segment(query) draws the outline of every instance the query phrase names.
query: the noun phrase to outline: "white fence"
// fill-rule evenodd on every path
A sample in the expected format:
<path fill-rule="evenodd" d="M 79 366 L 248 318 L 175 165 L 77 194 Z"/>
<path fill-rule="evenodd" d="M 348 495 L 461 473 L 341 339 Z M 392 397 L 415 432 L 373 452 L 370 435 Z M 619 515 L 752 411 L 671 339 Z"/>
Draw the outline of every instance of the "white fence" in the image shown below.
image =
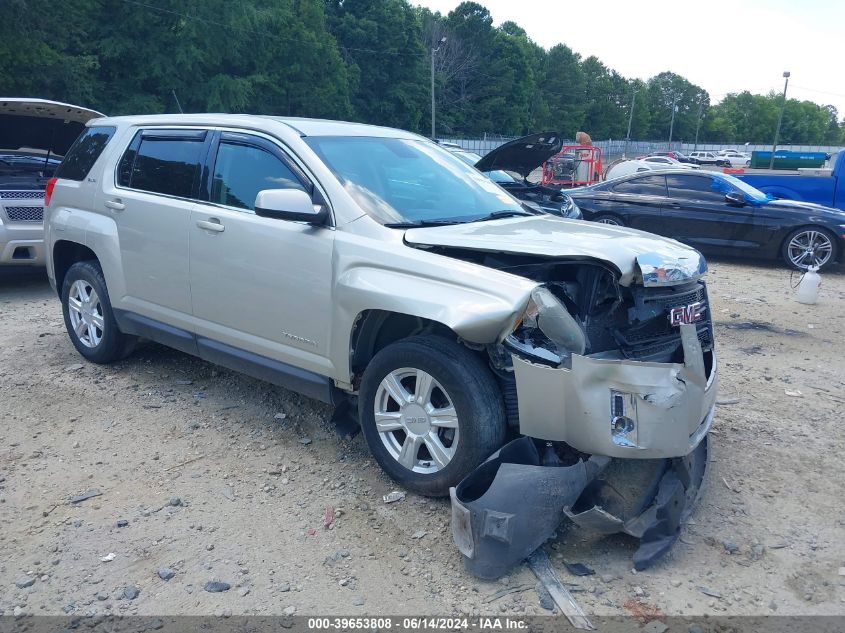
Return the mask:
<path fill-rule="evenodd" d="M 736 144 L 688 143 L 672 142 L 671 149 L 689 153 L 695 149 L 706 151 L 718 151 L 724 149 L 735 149 L 750 152 L 758 150 L 765 151 L 771 151 L 771 145 L 759 144 Z M 467 150 L 483 155 L 507 142 L 517 137 L 496 136 L 482 138 L 466 139 L 441 138 L 440 141 L 454 143 Z M 654 151 L 670 149 L 667 141 L 629 141 L 627 152 L 629 157 L 647 154 Z M 623 155 L 626 143 L 624 139 L 620 140 L 610 140 L 594 141 L 594 145 L 601 148 L 605 157 L 610 158 Z M 778 150 L 784 150 L 806 152 L 822 152 L 832 154 L 840 151 L 843 147 L 835 146 L 791 145 L 778 145 Z M 563 144 L 575 144 L 575 140 L 565 140 Z"/>

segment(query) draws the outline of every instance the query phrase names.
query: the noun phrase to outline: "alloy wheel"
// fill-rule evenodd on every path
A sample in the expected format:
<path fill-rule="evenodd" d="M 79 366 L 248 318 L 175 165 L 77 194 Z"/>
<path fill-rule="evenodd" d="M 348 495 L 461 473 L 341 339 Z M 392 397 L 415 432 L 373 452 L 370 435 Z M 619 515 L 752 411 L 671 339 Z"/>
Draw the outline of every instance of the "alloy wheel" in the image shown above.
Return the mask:
<path fill-rule="evenodd" d="M 459 442 L 459 421 L 453 401 L 443 387 L 427 372 L 414 368 L 399 368 L 389 373 L 379 384 L 374 401 L 374 414 L 376 429 L 383 444 L 391 456 L 404 467 L 416 473 L 428 474 L 438 472 L 447 466 L 453 458 Z"/>
<path fill-rule="evenodd" d="M 793 236 L 787 247 L 787 254 L 792 264 L 799 268 L 806 269 L 811 266 L 822 267 L 829 261 L 833 252 L 833 246 L 829 237 L 824 232 L 808 229 Z"/>
<path fill-rule="evenodd" d="M 68 296 L 68 311 L 72 328 L 79 341 L 85 346 L 91 348 L 97 347 L 103 338 L 105 325 L 103 310 L 100 299 L 92 285 L 86 281 L 79 279 L 72 284 Z"/>
<path fill-rule="evenodd" d="M 602 217 L 595 221 L 598 223 L 615 226 L 622 226 L 622 224 L 617 220 L 613 218 L 609 217 Z"/>

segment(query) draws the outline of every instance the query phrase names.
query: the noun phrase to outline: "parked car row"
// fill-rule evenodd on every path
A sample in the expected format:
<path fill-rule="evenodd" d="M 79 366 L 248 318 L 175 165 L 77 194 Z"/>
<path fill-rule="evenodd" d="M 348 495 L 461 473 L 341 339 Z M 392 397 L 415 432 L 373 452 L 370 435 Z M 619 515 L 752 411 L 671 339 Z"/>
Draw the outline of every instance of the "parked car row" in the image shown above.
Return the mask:
<path fill-rule="evenodd" d="M 687 155 L 679 151 L 671 150 L 654 151 L 647 155 L 637 156 L 638 160 L 653 160 L 661 157 L 670 159 L 678 163 L 689 165 L 712 165 L 726 167 L 750 166 L 750 154 L 744 153 L 734 149 L 725 149 L 717 152 L 702 150 L 692 151 Z"/>

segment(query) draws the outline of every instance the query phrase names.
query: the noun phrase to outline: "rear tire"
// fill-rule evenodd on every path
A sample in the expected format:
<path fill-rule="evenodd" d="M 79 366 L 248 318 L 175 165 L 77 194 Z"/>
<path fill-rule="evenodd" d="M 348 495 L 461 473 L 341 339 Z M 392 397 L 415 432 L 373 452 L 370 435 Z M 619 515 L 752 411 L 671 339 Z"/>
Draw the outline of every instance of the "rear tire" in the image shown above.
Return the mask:
<path fill-rule="evenodd" d="M 618 216 L 611 214 L 601 214 L 597 216 L 591 221 L 598 223 L 606 224 L 616 226 L 624 227 L 625 225 L 624 221 Z"/>
<path fill-rule="evenodd" d="M 362 432 L 376 461 L 389 476 L 406 489 L 425 496 L 443 496 L 504 443 L 506 431 L 506 418 L 501 392 L 491 371 L 479 357 L 457 342 L 439 336 L 415 336 L 391 344 L 376 354 L 364 372 L 360 389 L 359 408 Z"/>
<path fill-rule="evenodd" d="M 65 275 L 61 292 L 61 300 L 65 325 L 70 339 L 77 351 L 89 361 L 100 364 L 106 364 L 122 359 L 129 355 L 134 348 L 137 339 L 120 331 L 115 320 L 102 270 L 98 262 L 92 260 L 79 262 L 72 265 Z"/>

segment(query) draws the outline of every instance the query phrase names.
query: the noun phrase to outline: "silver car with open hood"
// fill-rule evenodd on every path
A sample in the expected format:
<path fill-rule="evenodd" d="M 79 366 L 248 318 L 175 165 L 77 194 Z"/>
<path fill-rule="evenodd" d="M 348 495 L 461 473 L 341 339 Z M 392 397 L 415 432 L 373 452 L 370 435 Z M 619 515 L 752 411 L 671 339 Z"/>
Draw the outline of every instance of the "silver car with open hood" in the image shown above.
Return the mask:
<path fill-rule="evenodd" d="M 0 265 L 44 266 L 43 239 L 43 213 L 45 189 L 64 155 L 82 131 L 87 121 L 103 115 L 95 111 L 68 104 L 40 99 L 0 98 Z"/>

